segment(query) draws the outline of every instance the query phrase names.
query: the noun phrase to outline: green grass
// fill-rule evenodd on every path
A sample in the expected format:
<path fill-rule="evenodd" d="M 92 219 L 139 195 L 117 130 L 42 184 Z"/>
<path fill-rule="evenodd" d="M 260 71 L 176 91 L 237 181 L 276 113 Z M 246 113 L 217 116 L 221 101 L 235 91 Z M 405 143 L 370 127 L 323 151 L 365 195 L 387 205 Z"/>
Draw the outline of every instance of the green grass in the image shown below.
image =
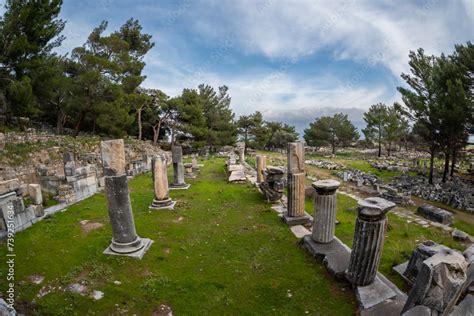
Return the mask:
<path fill-rule="evenodd" d="M 209 159 L 196 180 L 186 180 L 193 185 L 187 191 L 171 191 L 171 196 L 178 201 L 175 211 L 149 211 L 148 207 L 153 198 L 150 174 L 139 176 L 130 181 L 131 197 L 137 230 L 140 236 L 153 239 L 154 243 L 141 262 L 131 258 L 102 255 L 103 250 L 109 245 L 111 234 L 104 194 L 97 194 L 49 218 L 18 234 L 15 242 L 17 303 L 24 308 L 35 299 L 36 309 L 26 308 L 27 314 L 72 315 L 96 315 L 127 314 L 150 315 L 162 304 L 170 305 L 175 315 L 186 314 L 202 315 L 259 314 L 299 315 L 307 313 L 319 315 L 351 315 L 357 308 L 353 293 L 349 286 L 333 281 L 322 265 L 307 256 L 287 227 L 278 218 L 254 187 L 244 184 L 227 184 L 223 159 Z M 83 280 L 90 290 L 101 290 L 106 294 L 101 301 L 63 291 L 69 284 Z M 82 232 L 79 222 L 85 219 L 105 224 L 102 228 L 86 233 Z M 6 265 L 0 263 L 0 291 L 5 294 Z M 35 273 L 46 277 L 41 285 L 32 284 L 27 278 Z M 54 288 L 50 293 L 40 298 L 36 296 L 42 286 Z M 6 248 L 3 243 L 0 247 L 0 256 L 5 257 Z M 121 285 L 113 284 L 116 279 Z"/>

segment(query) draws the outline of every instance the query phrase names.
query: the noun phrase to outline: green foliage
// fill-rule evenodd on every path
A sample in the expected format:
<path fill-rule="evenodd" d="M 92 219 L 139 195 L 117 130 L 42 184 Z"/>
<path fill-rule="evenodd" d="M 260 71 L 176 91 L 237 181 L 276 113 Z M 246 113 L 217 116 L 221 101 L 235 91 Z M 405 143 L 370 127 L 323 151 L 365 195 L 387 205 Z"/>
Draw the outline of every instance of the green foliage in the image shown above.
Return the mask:
<path fill-rule="evenodd" d="M 278 148 L 286 148 L 288 142 L 296 141 L 298 137 L 298 134 L 293 126 L 279 122 L 268 122 L 263 120 L 262 114 L 257 110 L 254 114 L 241 116 L 236 123 L 240 137 L 245 142 L 246 146 L 258 149 L 266 149 L 270 150 Z"/>
<path fill-rule="evenodd" d="M 344 147 L 359 139 L 359 134 L 356 128 L 350 121 L 347 116 L 342 113 L 338 113 L 331 117 L 325 116 L 316 119 L 304 132 L 304 139 L 308 145 L 317 147 L 327 145 L 331 145 L 333 154 L 335 154 L 336 148 L 340 146 Z"/>
<path fill-rule="evenodd" d="M 7 0 L 5 6 L 5 12 L 0 21 L 0 65 L 0 94 L 6 97 L 7 113 L 11 116 L 25 116 L 34 117 L 40 114 L 41 110 L 33 92 L 34 88 L 32 77 L 42 64 L 43 59 L 48 56 L 53 48 L 59 46 L 64 38 L 59 35 L 64 28 L 65 22 L 58 18 L 62 1 L 58 0 L 33 1 Z"/>
<path fill-rule="evenodd" d="M 381 150 L 382 142 L 386 142 L 389 155 L 390 155 L 391 144 L 401 139 L 405 138 L 408 128 L 408 123 L 403 117 L 399 105 L 395 104 L 392 106 L 387 106 L 381 102 L 370 107 L 368 111 L 364 113 L 364 120 L 367 124 L 366 128 L 362 130 L 366 139 L 369 141 L 376 141 L 378 144 L 378 156 L 381 157 Z"/>

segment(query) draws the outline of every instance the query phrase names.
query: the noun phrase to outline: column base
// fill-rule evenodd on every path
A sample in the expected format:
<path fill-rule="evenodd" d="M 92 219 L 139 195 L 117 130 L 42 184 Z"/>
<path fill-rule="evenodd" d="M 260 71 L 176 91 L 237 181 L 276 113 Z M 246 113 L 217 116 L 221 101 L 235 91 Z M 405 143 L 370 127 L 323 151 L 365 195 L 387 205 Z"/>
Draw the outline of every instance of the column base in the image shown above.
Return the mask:
<path fill-rule="evenodd" d="M 284 213 L 282 217 L 281 217 L 283 222 L 284 222 L 290 226 L 300 225 L 311 224 L 313 220 L 313 219 L 310 215 L 305 212 L 303 216 L 297 217 L 292 217 L 288 216 L 288 213 Z"/>
<path fill-rule="evenodd" d="M 133 247 L 127 247 L 119 244 L 117 248 L 117 243 L 112 242 L 106 249 L 103 254 L 109 255 L 126 256 L 134 258 L 141 260 L 150 247 L 154 240 L 147 238 L 142 238 L 138 237 L 140 240 L 140 245 Z"/>
<path fill-rule="evenodd" d="M 177 202 L 170 199 L 164 200 L 159 201 L 154 199 L 152 203 L 149 207 L 149 209 L 155 210 L 164 209 L 168 209 L 173 210 L 176 203 Z"/>
<path fill-rule="evenodd" d="M 169 189 L 172 190 L 185 190 L 190 189 L 188 188 L 192 185 L 190 184 L 182 183 L 184 184 L 173 184 L 169 185 Z"/>
<path fill-rule="evenodd" d="M 185 174 L 185 178 L 195 179 L 196 177 L 196 175 L 194 174 Z"/>

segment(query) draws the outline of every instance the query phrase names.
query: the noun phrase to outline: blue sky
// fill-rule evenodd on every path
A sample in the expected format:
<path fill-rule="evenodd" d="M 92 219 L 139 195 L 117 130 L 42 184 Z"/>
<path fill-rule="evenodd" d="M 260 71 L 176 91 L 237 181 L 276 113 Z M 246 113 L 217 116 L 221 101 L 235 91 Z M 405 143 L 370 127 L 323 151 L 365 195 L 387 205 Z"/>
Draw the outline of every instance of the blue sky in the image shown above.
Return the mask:
<path fill-rule="evenodd" d="M 144 73 L 147 77 L 143 86 L 160 89 L 171 96 L 177 95 L 185 88 L 196 87 L 200 82 L 216 86 L 225 85 L 229 86 L 233 111 L 238 115 L 261 111 L 266 119 L 283 121 L 297 126 L 299 132 L 318 116 L 342 111 L 348 113 L 358 127 L 363 127 L 362 114 L 371 104 L 382 102 L 389 104 L 400 100 L 396 87 L 403 84 L 399 73 L 408 71 L 408 52 L 422 47 L 430 54 L 452 53 L 454 44 L 474 40 L 474 0 L 377 1 L 350 0 L 346 1 L 260 0 L 214 0 L 193 1 L 189 0 L 163 1 L 139 0 L 89 0 L 81 1 L 65 0 L 60 17 L 68 21 L 64 33 L 66 39 L 59 51 L 65 53 L 84 43 L 91 30 L 103 20 L 109 21 L 108 31 L 116 30 L 130 17 L 138 19 L 147 33 L 151 34 L 156 45 L 147 55 Z"/>

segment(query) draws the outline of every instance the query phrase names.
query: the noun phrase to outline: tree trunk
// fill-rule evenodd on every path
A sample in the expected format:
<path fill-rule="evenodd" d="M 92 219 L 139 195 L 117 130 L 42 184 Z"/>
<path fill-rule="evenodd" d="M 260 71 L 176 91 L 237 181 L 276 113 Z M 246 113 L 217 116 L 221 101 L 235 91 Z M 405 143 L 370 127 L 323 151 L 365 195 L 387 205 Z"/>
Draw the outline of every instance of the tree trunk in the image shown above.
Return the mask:
<path fill-rule="evenodd" d="M 456 147 L 453 147 L 452 154 L 452 160 L 450 174 L 451 178 L 453 178 L 454 174 L 455 165 L 456 161 Z"/>
<path fill-rule="evenodd" d="M 449 169 L 449 155 L 448 150 L 446 150 L 445 155 L 445 161 L 443 174 L 442 181 L 444 184 L 446 181 L 447 176 Z"/>
<path fill-rule="evenodd" d="M 159 134 L 161 126 L 161 121 L 158 122 L 158 123 L 152 126 L 154 135 L 153 136 L 153 145 L 157 145 Z"/>
<path fill-rule="evenodd" d="M 433 180 L 434 162 L 435 150 L 433 149 L 431 149 L 430 154 L 430 162 L 429 179 L 429 184 L 433 184 Z"/>
<path fill-rule="evenodd" d="M 66 117 L 65 113 L 61 110 L 59 110 L 57 116 L 57 123 L 56 130 L 57 134 L 62 134 L 65 121 Z"/>
<path fill-rule="evenodd" d="M 379 130 L 378 145 L 378 157 L 381 157 L 381 137 L 380 128 Z"/>
<path fill-rule="evenodd" d="M 76 137 L 77 137 L 82 126 L 85 116 L 85 111 L 81 111 L 79 119 L 76 125 L 75 130 L 73 136 Z"/>
<path fill-rule="evenodd" d="M 142 109 L 141 106 L 138 110 L 137 108 L 137 114 L 138 118 L 137 116 L 138 126 L 138 140 L 141 140 L 142 138 L 142 126 L 141 115 Z"/>

